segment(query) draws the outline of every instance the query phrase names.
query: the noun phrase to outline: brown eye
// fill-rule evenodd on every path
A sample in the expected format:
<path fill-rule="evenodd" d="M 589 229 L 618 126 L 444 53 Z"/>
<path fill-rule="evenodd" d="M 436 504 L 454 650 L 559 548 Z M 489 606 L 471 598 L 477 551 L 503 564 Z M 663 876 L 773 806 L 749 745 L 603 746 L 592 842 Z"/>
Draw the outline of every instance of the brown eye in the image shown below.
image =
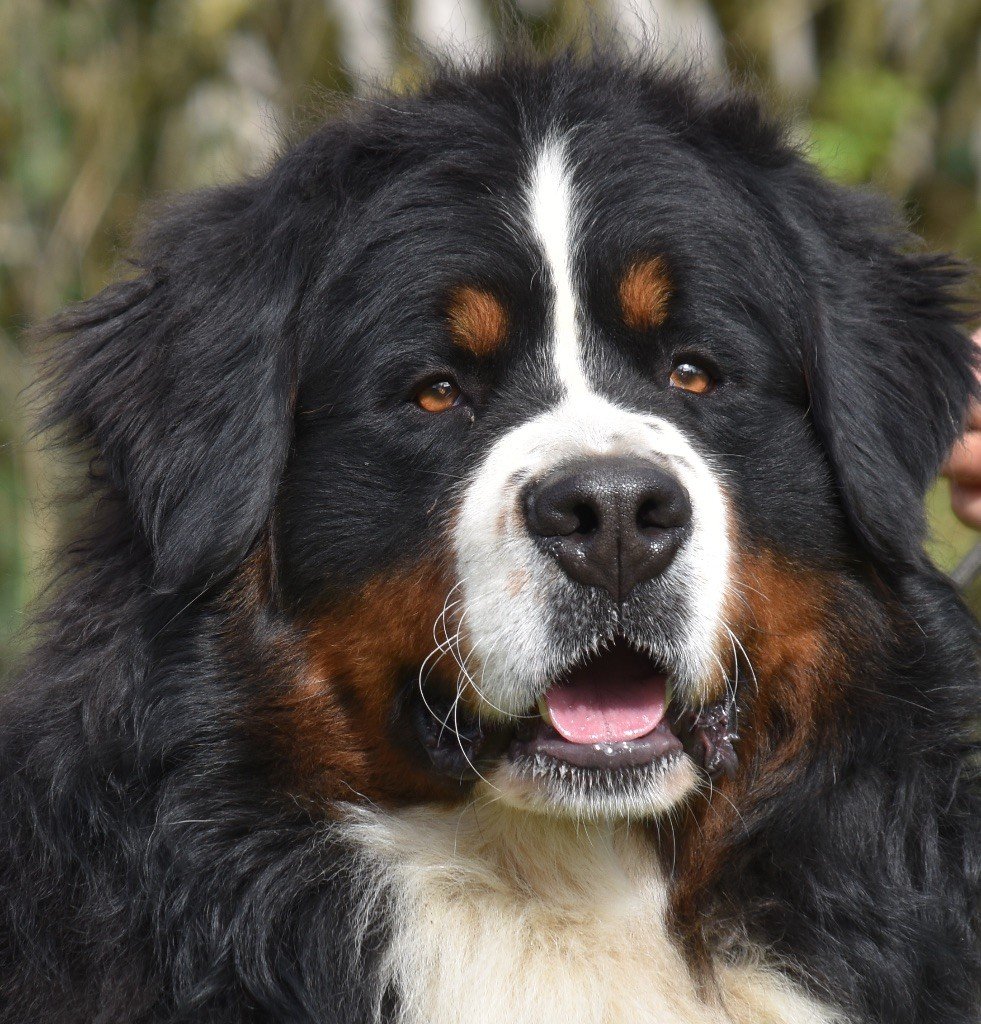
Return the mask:
<path fill-rule="evenodd" d="M 415 393 L 415 402 L 420 408 L 429 413 L 436 414 L 445 412 L 457 405 L 461 399 L 461 391 L 456 384 L 448 380 L 441 380 L 426 385 Z"/>
<path fill-rule="evenodd" d="M 694 364 L 689 362 L 682 362 L 675 366 L 670 377 L 670 386 L 698 394 L 708 393 L 714 385 L 714 381 L 708 372 Z"/>

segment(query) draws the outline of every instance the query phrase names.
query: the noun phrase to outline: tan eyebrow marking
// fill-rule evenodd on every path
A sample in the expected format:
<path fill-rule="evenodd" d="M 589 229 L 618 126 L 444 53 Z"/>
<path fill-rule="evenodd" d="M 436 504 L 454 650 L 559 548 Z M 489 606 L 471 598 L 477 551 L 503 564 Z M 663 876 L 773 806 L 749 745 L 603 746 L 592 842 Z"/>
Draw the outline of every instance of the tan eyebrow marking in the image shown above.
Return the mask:
<path fill-rule="evenodd" d="M 665 260 L 659 256 L 634 262 L 624 275 L 619 285 L 619 296 L 623 318 L 628 327 L 635 330 L 647 330 L 658 327 L 663 323 L 667 316 L 669 301 L 674 291 Z"/>
<path fill-rule="evenodd" d="M 478 356 L 487 356 L 502 344 L 507 334 L 508 326 L 507 311 L 499 300 L 488 291 L 474 286 L 464 285 L 455 289 L 451 296 L 447 311 L 450 330 L 456 344 L 468 349 Z"/>

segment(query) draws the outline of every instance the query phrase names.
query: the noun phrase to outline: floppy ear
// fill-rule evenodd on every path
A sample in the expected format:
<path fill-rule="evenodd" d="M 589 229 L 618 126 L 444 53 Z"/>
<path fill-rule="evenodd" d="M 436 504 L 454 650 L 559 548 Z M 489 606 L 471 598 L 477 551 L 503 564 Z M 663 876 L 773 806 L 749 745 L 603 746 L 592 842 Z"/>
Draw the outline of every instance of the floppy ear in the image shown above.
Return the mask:
<path fill-rule="evenodd" d="M 301 288 L 300 245 L 291 232 L 284 190 L 272 173 L 267 179 L 197 195 L 166 213 L 148 233 L 138 264 L 140 277 L 114 286 L 52 322 L 51 332 L 65 336 L 52 356 L 49 380 L 56 392 L 43 425 L 65 424 L 72 437 L 94 451 L 110 487 L 127 503 L 136 531 L 144 538 L 153 557 L 153 584 L 166 592 L 207 580 L 243 558 L 269 516 L 291 438 L 291 410 L 295 357 L 288 335 L 288 322 Z"/>
<path fill-rule="evenodd" d="M 827 205 L 818 211 L 827 243 L 821 255 L 821 302 L 805 357 L 813 422 L 827 452 L 851 526 L 859 540 L 885 570 L 899 571 L 922 563 L 925 494 L 965 422 L 969 399 L 976 391 L 974 347 L 962 328 L 964 320 L 955 293 L 966 272 L 949 257 L 906 252 L 907 236 L 893 228 L 878 202 L 869 196 L 823 187 Z"/>

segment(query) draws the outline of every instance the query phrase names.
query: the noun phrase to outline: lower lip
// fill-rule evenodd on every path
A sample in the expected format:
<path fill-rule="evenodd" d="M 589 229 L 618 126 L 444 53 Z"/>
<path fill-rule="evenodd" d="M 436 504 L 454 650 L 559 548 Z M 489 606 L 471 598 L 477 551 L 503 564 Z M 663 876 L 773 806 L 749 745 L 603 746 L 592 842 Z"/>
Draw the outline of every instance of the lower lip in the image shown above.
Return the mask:
<path fill-rule="evenodd" d="M 680 740 L 671 730 L 665 719 L 651 732 L 639 738 L 624 742 L 585 744 L 570 743 L 564 739 L 550 726 L 543 722 L 532 737 L 513 739 L 509 751 L 512 759 L 523 757 L 545 757 L 577 768 L 596 769 L 613 771 L 624 768 L 642 767 L 678 754 L 683 750 Z"/>

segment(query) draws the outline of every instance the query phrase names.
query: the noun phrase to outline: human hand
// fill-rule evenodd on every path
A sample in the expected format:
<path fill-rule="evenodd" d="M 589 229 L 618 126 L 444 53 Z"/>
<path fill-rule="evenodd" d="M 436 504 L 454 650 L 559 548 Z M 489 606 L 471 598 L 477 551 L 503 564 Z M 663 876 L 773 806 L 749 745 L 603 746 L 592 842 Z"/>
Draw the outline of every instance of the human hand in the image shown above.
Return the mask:
<path fill-rule="evenodd" d="M 981 530 L 981 403 L 974 402 L 971 407 L 967 427 L 963 436 L 955 445 L 942 473 L 950 479 L 951 506 L 956 516 L 963 522 L 976 530 Z M 975 343 L 981 346 L 981 329 L 974 336 Z"/>

